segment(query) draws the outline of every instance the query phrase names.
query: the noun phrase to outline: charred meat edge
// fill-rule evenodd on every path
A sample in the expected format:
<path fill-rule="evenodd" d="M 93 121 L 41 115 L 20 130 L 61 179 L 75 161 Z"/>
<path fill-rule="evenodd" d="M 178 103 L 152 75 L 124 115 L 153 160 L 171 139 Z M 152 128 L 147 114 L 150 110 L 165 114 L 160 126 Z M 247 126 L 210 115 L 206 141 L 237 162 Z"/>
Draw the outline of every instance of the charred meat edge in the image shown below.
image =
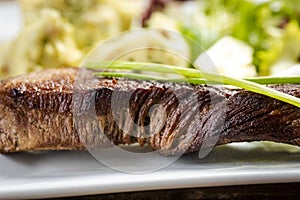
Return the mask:
<path fill-rule="evenodd" d="M 171 83 L 165 83 L 119 79 L 99 78 L 79 84 L 75 84 L 77 79 L 81 80 L 76 68 L 66 68 L 62 69 L 50 69 L 0 81 L 0 152 L 4 153 L 34 150 L 79 150 L 89 148 L 103 148 L 113 145 L 139 143 L 141 146 L 147 144 L 154 150 L 158 150 L 167 155 L 197 151 L 207 141 L 213 141 L 217 144 L 224 144 L 234 142 L 271 141 L 300 146 L 300 109 L 269 97 L 240 89 L 217 88 L 212 86 Z M 300 98 L 300 85 L 271 85 L 274 89 Z M 90 70 L 84 73 L 91 74 Z"/>

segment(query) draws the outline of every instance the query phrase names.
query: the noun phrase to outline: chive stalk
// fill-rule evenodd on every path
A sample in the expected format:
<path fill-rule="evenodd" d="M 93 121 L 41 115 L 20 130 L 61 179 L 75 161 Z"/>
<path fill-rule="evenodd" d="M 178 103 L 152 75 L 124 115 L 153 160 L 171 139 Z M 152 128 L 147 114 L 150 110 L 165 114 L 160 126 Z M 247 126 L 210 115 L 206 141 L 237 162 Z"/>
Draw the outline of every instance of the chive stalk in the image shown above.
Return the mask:
<path fill-rule="evenodd" d="M 162 64 L 149 63 L 133 62 L 126 62 L 116 61 L 118 62 L 104 63 L 96 63 L 88 66 L 88 68 L 92 69 L 96 69 L 123 70 L 134 70 L 156 72 L 160 73 L 175 74 L 184 76 L 187 79 L 165 79 L 158 76 L 151 76 L 142 74 L 132 73 L 110 72 L 95 72 L 95 76 L 120 77 L 133 79 L 146 80 L 166 81 L 183 82 L 189 82 L 195 84 L 204 84 L 212 81 L 216 83 L 231 85 L 253 92 L 268 96 L 282 101 L 291 104 L 300 108 L 300 99 L 285 93 L 280 92 L 276 90 L 263 85 L 261 84 L 281 84 L 296 83 L 300 83 L 300 77 L 256 77 L 241 79 L 217 74 L 209 73 L 205 71 L 201 71 L 196 69 L 187 68 L 175 66 L 171 66 Z"/>

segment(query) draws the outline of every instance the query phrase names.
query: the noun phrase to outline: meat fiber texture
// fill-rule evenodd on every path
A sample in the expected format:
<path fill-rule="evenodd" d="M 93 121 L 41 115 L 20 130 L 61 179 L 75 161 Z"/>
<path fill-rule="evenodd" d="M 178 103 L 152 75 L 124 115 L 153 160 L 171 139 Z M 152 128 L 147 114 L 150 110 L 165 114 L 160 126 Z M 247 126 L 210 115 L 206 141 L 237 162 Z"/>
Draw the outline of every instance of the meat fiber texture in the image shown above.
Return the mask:
<path fill-rule="evenodd" d="M 204 85 L 193 85 L 182 83 L 160 82 L 94 77 L 90 80 L 85 80 L 82 74 L 87 74 L 91 76 L 94 72 L 73 68 L 66 68 L 62 69 L 49 69 L 0 81 L 0 152 L 4 153 L 24 151 L 57 150 L 80 150 L 92 148 L 98 149 L 121 144 L 129 145 L 136 143 L 142 146 L 147 144 L 154 150 L 158 150 L 167 155 L 171 155 L 197 151 L 205 145 L 211 146 L 235 142 L 272 141 L 300 146 L 300 109 L 293 106 L 269 97 L 240 89 L 233 89 Z M 300 98 L 300 85 L 271 85 L 270 87 Z"/>

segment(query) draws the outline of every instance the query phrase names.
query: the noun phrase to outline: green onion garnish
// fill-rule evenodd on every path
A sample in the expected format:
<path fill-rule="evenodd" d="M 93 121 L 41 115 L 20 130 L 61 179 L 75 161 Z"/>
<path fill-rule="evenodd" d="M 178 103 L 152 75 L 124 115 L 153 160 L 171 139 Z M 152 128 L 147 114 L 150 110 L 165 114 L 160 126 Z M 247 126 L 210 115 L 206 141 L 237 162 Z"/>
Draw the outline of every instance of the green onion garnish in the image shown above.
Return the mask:
<path fill-rule="evenodd" d="M 257 77 L 241 79 L 217 74 L 210 73 L 194 69 L 175 66 L 171 66 L 162 64 L 149 63 L 135 62 L 128 62 L 119 61 L 115 62 L 94 63 L 86 67 L 90 69 L 115 70 L 133 70 L 153 72 L 161 73 L 182 75 L 186 79 L 167 79 L 157 76 L 153 76 L 141 74 L 133 73 L 111 72 L 96 72 L 95 75 L 97 76 L 114 77 L 118 77 L 134 79 L 145 80 L 167 81 L 180 82 L 187 82 L 195 84 L 203 84 L 212 82 L 217 83 L 230 85 L 238 87 L 250 91 L 271 97 L 293 105 L 299 107 L 300 107 L 300 99 L 285 93 L 280 92 L 274 89 L 267 87 L 261 84 L 283 84 L 300 83 L 300 77 Z"/>
<path fill-rule="evenodd" d="M 116 61 L 112 62 L 95 63 L 88 65 L 89 70 L 90 69 L 96 69 L 127 70 L 137 70 L 144 71 L 161 73 L 172 74 L 176 74 L 181 75 L 185 77 L 202 78 L 200 71 L 195 69 L 168 65 L 162 64 L 151 63 L 135 62 L 119 61 Z"/>

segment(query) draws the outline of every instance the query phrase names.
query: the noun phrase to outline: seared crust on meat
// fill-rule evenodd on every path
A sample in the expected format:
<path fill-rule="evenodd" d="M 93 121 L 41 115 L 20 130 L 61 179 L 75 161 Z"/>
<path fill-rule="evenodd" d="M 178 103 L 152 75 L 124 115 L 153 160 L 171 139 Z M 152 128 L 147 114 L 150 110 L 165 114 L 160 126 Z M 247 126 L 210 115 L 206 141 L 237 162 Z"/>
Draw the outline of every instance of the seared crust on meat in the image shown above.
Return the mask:
<path fill-rule="evenodd" d="M 50 69 L 0 81 L 0 152 L 12 152 L 32 150 L 73 150 L 89 148 L 104 148 L 112 144 L 128 144 L 137 143 L 141 145 L 148 144 L 155 150 L 160 150 L 166 154 L 171 154 L 198 151 L 206 140 L 217 137 L 216 144 L 245 141 L 272 141 L 300 145 L 300 109 L 293 106 L 268 97 L 243 90 L 235 90 L 199 85 L 195 86 L 186 84 L 128 80 L 123 79 L 95 78 L 89 83 L 77 84 L 76 80 L 78 69 L 74 68 L 66 68 L 62 69 Z M 300 85 L 276 85 L 271 87 L 300 98 Z M 90 74 L 90 71 L 83 71 Z"/>

